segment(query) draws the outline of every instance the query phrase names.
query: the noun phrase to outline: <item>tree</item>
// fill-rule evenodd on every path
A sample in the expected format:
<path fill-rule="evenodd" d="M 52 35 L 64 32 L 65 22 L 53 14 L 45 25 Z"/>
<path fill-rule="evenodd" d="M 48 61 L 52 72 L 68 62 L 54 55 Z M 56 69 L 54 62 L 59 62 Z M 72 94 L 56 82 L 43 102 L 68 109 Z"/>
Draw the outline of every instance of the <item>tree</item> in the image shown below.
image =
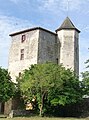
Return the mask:
<path fill-rule="evenodd" d="M 82 83 L 84 94 L 85 95 L 89 95 L 89 71 L 84 71 L 86 72 L 82 72 Z"/>
<path fill-rule="evenodd" d="M 28 101 L 29 100 L 31 101 L 35 95 L 36 99 L 37 97 L 37 101 L 39 106 L 40 112 L 40 116 L 42 115 L 43 109 L 45 105 L 45 100 L 52 105 L 56 106 L 57 105 L 64 105 L 72 103 L 76 103 L 78 100 L 82 99 L 82 93 L 80 85 L 79 85 L 80 83 L 78 79 L 75 75 L 73 71 L 72 73 L 70 69 L 68 69 L 66 70 L 62 65 L 58 65 L 53 63 L 46 63 L 42 64 L 33 65 L 27 70 L 25 70 L 19 79 L 20 79 L 19 82 L 20 88 L 25 99 L 26 100 Z"/>
<path fill-rule="evenodd" d="M 11 79 L 10 75 L 9 75 L 7 70 L 0 67 L 0 102 L 5 102 L 11 98 L 14 94 L 15 88 L 14 84 L 11 80 Z"/>
<path fill-rule="evenodd" d="M 82 73 L 82 78 L 83 90 L 85 94 L 85 95 L 89 95 L 89 58 L 88 61 L 87 59 L 85 63 L 86 65 L 87 71 L 83 72 Z"/>
<path fill-rule="evenodd" d="M 89 59 L 87 59 L 85 63 L 87 66 L 86 68 L 89 68 Z M 88 47 L 88 49 L 89 49 L 89 48 Z"/>

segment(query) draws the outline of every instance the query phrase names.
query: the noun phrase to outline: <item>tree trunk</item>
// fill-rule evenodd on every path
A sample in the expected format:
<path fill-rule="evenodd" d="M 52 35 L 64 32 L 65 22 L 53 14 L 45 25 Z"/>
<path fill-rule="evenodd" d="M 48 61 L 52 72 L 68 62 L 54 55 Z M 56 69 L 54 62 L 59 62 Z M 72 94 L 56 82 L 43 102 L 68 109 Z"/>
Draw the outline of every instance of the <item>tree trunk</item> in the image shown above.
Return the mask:
<path fill-rule="evenodd" d="M 43 105 L 41 103 L 40 108 L 40 116 L 42 116 L 43 109 Z"/>
<path fill-rule="evenodd" d="M 0 101 L 0 115 L 1 113 L 1 105 L 2 103 Z"/>
<path fill-rule="evenodd" d="M 43 116 L 43 109 L 44 101 L 45 91 L 42 95 L 42 97 L 40 107 L 40 116 Z"/>

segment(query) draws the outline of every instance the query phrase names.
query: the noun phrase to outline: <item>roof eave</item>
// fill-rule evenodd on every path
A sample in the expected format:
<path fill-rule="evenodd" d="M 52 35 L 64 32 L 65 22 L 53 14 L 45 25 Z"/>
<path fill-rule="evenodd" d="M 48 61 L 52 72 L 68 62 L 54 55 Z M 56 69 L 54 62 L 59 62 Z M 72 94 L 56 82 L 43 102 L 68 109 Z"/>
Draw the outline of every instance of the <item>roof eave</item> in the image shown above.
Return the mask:
<path fill-rule="evenodd" d="M 40 29 L 38 30 L 43 30 L 52 34 L 56 35 L 56 33 L 49 30 L 45 29 L 41 27 L 36 27 L 32 28 L 24 30 L 17 32 L 9 34 L 9 36 L 13 36 L 24 33 L 25 32 L 29 32 L 30 31 Z"/>
<path fill-rule="evenodd" d="M 61 30 L 76 30 L 79 34 L 81 31 L 76 28 L 57 28 L 59 29 L 55 30 L 56 33 Z"/>

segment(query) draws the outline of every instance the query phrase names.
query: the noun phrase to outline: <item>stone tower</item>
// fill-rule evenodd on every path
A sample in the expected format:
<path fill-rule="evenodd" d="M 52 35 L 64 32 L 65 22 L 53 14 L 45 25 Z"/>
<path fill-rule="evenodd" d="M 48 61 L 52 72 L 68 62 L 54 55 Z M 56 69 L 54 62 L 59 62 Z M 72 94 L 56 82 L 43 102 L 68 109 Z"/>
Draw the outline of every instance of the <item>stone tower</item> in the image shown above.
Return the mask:
<path fill-rule="evenodd" d="M 54 62 L 58 64 L 62 63 L 63 64 L 65 68 L 70 68 L 75 71 L 75 72 L 78 76 L 79 72 L 79 44 L 78 46 L 79 33 L 80 31 L 76 28 L 68 17 L 64 20 L 64 21 L 62 25 L 56 30 L 56 33 L 53 32 L 43 28 L 39 27 L 32 28 L 21 31 L 14 33 L 10 34 L 10 35 L 12 38 L 12 42 L 9 55 L 9 64 L 8 71 L 9 71 L 13 81 L 15 82 L 16 76 L 19 76 L 23 70 L 28 68 L 33 64 L 43 63 L 47 61 L 49 61 Z"/>
<path fill-rule="evenodd" d="M 63 64 L 65 68 L 70 68 L 75 71 L 76 74 L 79 75 L 79 35 L 80 31 L 75 27 L 69 18 L 70 17 L 67 17 L 62 24 L 56 31 L 58 38 L 57 36 L 59 47 L 60 45 L 58 52 L 59 65 L 61 63 Z"/>
<path fill-rule="evenodd" d="M 9 54 L 9 64 L 8 71 L 9 71 L 13 81 L 15 82 L 16 76 L 20 76 L 20 75 L 23 71 L 23 70 L 27 69 L 33 64 L 43 63 L 47 61 L 56 62 L 56 57 L 55 53 L 56 53 L 55 49 L 56 33 L 50 31 L 42 28 L 40 27 L 36 27 L 34 28 L 28 29 L 14 33 L 10 34 L 10 35 L 12 38 L 12 42 Z"/>

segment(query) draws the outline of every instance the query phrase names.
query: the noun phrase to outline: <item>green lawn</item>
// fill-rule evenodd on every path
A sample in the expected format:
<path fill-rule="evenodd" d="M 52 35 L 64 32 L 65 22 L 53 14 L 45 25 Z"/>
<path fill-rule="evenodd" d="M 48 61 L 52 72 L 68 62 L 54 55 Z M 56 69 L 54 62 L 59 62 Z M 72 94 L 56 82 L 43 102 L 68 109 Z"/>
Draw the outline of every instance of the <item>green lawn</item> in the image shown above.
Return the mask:
<path fill-rule="evenodd" d="M 51 118 L 47 117 L 15 117 L 13 118 L 0 118 L 0 120 L 89 120 L 89 118 L 80 119 L 76 118 L 58 118 L 54 117 L 56 118 L 50 117 Z"/>

